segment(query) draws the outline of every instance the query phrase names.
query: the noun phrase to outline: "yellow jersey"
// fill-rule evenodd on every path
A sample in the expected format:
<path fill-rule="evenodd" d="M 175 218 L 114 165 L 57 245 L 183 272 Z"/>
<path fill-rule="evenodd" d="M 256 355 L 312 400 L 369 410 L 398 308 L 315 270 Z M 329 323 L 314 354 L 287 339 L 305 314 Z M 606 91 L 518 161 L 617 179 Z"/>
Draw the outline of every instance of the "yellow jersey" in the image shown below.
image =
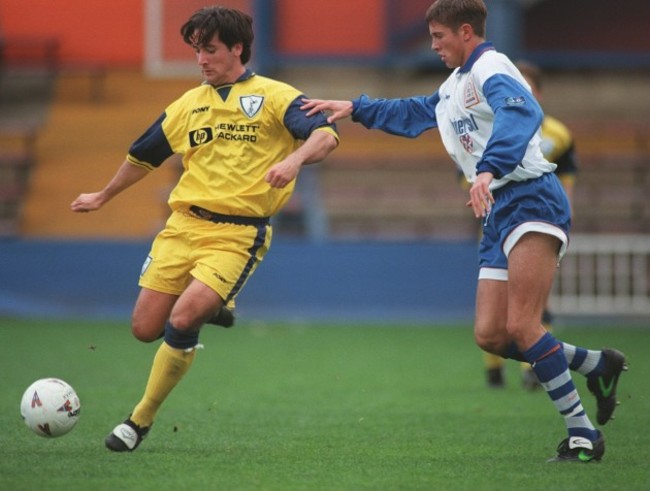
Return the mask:
<path fill-rule="evenodd" d="M 322 113 L 308 118 L 305 111 L 300 110 L 303 94 L 288 84 L 257 75 L 249 70 L 233 84 L 217 87 L 207 84 L 191 89 L 167 107 L 165 111 L 130 148 L 126 159 L 133 164 L 153 171 L 174 153 L 182 156 L 183 172 L 168 201 L 170 208 L 175 211 L 187 210 L 193 205 L 219 214 L 252 217 L 269 217 L 278 212 L 291 196 L 295 185 L 295 181 L 282 188 L 272 188 L 264 179 L 270 167 L 286 158 L 314 131 L 327 131 L 339 140 L 335 125 L 329 124 Z"/>
<path fill-rule="evenodd" d="M 540 146 L 543 154 L 547 160 L 557 165 L 555 172 L 563 183 L 570 182 L 574 182 L 578 168 L 577 159 L 575 154 L 574 141 L 568 128 L 561 122 L 552 116 L 546 115 L 543 120 L 541 128 L 542 141 Z"/>

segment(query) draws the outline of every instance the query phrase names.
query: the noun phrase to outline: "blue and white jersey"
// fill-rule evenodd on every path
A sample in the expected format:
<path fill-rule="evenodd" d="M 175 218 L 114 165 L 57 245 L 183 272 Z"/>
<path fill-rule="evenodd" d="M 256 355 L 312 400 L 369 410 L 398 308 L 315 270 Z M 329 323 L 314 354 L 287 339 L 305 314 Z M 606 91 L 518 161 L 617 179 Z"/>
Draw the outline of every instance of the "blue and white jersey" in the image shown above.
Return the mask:
<path fill-rule="evenodd" d="M 542 155 L 540 129 L 543 113 L 524 78 L 509 59 L 496 51 L 491 43 L 485 42 L 478 46 L 464 65 L 456 69 L 433 95 L 398 99 L 370 99 L 366 94 L 353 101 L 352 119 L 371 129 L 379 129 L 392 134 L 414 138 L 430 128 L 438 127 L 446 150 L 469 182 L 474 182 L 477 173 L 488 171 L 495 175 L 489 189 L 497 189 L 512 181 L 524 181 L 555 171 L 556 165 L 548 162 Z"/>

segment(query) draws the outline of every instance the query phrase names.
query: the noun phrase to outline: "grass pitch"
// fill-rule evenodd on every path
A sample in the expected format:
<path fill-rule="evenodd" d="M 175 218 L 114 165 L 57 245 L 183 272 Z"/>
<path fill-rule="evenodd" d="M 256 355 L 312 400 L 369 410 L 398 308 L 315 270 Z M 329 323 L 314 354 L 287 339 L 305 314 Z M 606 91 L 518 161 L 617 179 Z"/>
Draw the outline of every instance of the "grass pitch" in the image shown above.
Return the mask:
<path fill-rule="evenodd" d="M 613 345 L 627 354 L 631 370 L 622 376 L 616 419 L 604 427 L 608 449 L 601 464 L 545 464 L 565 434 L 564 423 L 544 393 L 527 393 L 520 388 L 518 363 L 509 362 L 506 389 L 486 389 L 481 356 L 469 327 L 277 325 L 243 325 L 227 330 L 206 326 L 200 338 L 206 349 L 199 352 L 191 371 L 164 404 L 147 439 L 135 453 L 113 454 L 104 448 L 103 439 L 113 426 L 125 418 L 141 395 L 157 345 L 140 344 L 131 337 L 126 323 L 60 322 L 0 319 L 0 489 L 5 490 L 327 490 L 620 490 L 650 490 L 650 356 L 650 330 L 635 328 L 557 328 L 556 335 L 570 343 L 596 348 Z M 45 439 L 30 432 L 19 417 L 19 401 L 30 382 L 47 375 L 64 379 L 78 391 L 82 405 L 81 419 L 72 433 L 56 439 Z M 588 413 L 595 421 L 595 401 L 586 388 L 584 378 L 577 374 L 575 380 Z"/>

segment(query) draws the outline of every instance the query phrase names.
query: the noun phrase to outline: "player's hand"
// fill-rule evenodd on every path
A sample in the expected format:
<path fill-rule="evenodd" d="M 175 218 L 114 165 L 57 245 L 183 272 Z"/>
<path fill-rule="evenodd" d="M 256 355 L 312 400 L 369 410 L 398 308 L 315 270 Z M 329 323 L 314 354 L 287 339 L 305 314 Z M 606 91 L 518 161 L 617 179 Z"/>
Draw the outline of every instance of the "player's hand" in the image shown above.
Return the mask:
<path fill-rule="evenodd" d="M 288 158 L 272 166 L 267 173 L 264 180 L 273 188 L 283 188 L 297 177 L 301 166 L 300 160 Z"/>
<path fill-rule="evenodd" d="M 323 111 L 330 114 L 327 119 L 328 123 L 334 123 L 335 121 L 349 117 L 352 113 L 353 109 L 353 105 L 352 101 L 331 100 L 309 99 L 302 99 L 303 104 L 299 109 L 308 111 L 307 116 L 310 116 L 319 112 Z"/>
<path fill-rule="evenodd" d="M 87 212 L 94 211 L 98 209 L 102 206 L 104 202 L 103 195 L 101 192 L 81 194 L 70 204 L 71 211 L 76 212 Z"/>
<path fill-rule="evenodd" d="M 476 179 L 469 191 L 470 199 L 465 205 L 472 208 L 476 218 L 484 217 L 491 212 L 492 206 L 495 203 L 494 198 L 489 188 L 489 186 L 493 179 L 493 174 L 487 172 L 483 172 L 478 174 Z"/>

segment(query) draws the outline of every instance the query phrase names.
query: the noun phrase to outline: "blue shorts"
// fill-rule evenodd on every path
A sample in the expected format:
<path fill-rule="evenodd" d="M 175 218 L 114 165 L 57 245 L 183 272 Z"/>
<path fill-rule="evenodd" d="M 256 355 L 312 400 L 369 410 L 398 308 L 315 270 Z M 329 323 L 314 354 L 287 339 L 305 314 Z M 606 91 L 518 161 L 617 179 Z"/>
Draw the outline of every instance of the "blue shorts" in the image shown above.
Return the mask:
<path fill-rule="evenodd" d="M 556 237 L 562 242 L 558 254 L 558 262 L 565 253 L 569 242 L 568 234 L 571 222 L 571 211 L 568 199 L 557 176 L 551 172 L 536 179 L 520 182 L 513 182 L 493 192 L 495 202 L 489 215 L 484 219 L 483 234 L 479 249 L 479 279 L 491 279 L 507 281 L 508 255 L 516 243 L 525 233 L 532 232 L 546 233 Z"/>

